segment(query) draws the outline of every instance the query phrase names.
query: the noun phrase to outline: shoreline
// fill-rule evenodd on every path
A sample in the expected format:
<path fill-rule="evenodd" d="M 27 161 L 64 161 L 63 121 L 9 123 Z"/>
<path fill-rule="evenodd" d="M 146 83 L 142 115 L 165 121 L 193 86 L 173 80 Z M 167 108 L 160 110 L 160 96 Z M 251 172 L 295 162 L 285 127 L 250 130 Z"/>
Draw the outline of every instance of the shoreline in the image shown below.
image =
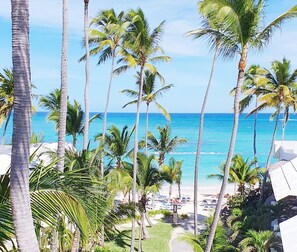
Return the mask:
<path fill-rule="evenodd" d="M 212 184 L 212 182 L 208 185 L 201 183 L 198 186 L 198 196 L 209 195 L 215 195 L 219 194 L 221 186 L 221 183 Z M 190 195 L 191 197 L 191 201 L 193 201 L 194 193 L 194 186 L 186 185 L 188 186 L 181 186 L 181 195 Z M 163 195 L 168 196 L 169 190 L 169 185 L 167 184 L 162 186 L 159 192 Z M 234 184 L 228 184 L 226 188 L 226 190 L 225 194 L 230 193 L 228 194 L 233 195 L 235 191 L 234 188 Z M 172 188 L 172 197 L 178 197 L 178 190 L 177 185 L 173 185 Z"/>
<path fill-rule="evenodd" d="M 199 222 L 203 221 L 204 219 L 208 217 L 214 212 L 216 205 L 217 204 L 212 202 L 216 201 L 220 191 L 221 184 L 217 184 L 215 185 L 211 184 L 208 186 L 204 186 L 202 185 L 198 186 L 198 218 Z M 178 214 L 186 214 L 189 218 L 189 222 L 193 222 L 194 218 L 194 209 L 193 205 L 194 193 L 194 187 L 186 186 L 188 187 L 182 186 L 181 189 L 181 193 L 182 197 L 185 196 L 189 196 L 190 200 L 185 203 L 178 211 Z M 235 189 L 234 184 L 228 184 L 226 188 L 225 195 L 228 194 L 231 196 L 235 194 Z M 160 189 L 159 194 L 168 197 L 169 191 L 169 185 L 166 184 Z M 178 195 L 178 190 L 176 184 L 172 188 L 172 198 L 177 197 Z M 227 202 L 227 198 L 224 198 L 223 205 Z"/>

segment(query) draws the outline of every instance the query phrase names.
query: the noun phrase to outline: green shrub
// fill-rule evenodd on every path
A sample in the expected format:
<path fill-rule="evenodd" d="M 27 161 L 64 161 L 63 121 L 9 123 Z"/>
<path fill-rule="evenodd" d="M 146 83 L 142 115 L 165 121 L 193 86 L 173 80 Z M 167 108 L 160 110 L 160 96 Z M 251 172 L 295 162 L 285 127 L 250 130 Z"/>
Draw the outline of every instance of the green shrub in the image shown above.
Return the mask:
<path fill-rule="evenodd" d="M 168 210 L 163 210 L 165 209 L 161 210 L 152 210 L 148 212 L 149 216 L 154 216 L 159 214 L 168 215 L 168 216 L 172 213 Z"/>
<path fill-rule="evenodd" d="M 186 214 L 182 214 L 181 213 L 180 218 L 184 220 L 189 218 L 190 217 Z"/>

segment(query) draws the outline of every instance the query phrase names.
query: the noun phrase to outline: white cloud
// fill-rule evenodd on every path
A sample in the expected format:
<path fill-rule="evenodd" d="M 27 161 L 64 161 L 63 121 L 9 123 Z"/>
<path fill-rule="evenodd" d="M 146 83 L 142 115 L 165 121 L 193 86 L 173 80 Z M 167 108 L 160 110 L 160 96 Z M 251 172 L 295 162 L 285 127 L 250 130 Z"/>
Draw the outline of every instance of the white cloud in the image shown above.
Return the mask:
<path fill-rule="evenodd" d="M 202 53 L 191 39 L 184 37 L 185 32 L 196 27 L 198 25 L 192 25 L 190 19 L 194 20 L 198 16 L 195 7 L 197 2 L 192 0 L 176 1 L 163 0 L 163 1 L 154 0 L 150 1 L 141 1 L 137 0 L 129 1 L 118 1 L 117 0 L 100 2 L 96 1 L 90 1 L 89 7 L 90 17 L 94 17 L 99 10 L 101 9 L 114 7 L 117 11 L 126 10 L 130 8 L 142 7 L 145 12 L 153 28 L 166 18 L 167 22 L 165 28 L 164 42 L 163 44 L 166 52 L 181 55 L 199 55 Z M 30 1 L 30 21 L 31 25 L 43 27 L 48 27 L 56 29 L 60 32 L 62 24 L 62 0 L 40 0 L 38 1 Z M 82 36 L 83 26 L 83 1 L 79 1 L 69 1 L 69 32 L 73 35 Z M 1 0 L 0 17 L 10 18 L 10 0 Z"/>
<path fill-rule="evenodd" d="M 209 53 L 207 46 L 201 41 L 194 41 L 184 36 L 185 32 L 199 27 L 199 22 L 197 10 L 197 0 L 152 0 L 148 1 L 138 0 L 119 0 L 99 1 L 91 0 L 90 5 L 90 16 L 94 17 L 99 10 L 113 7 L 118 11 L 141 7 L 144 11 L 152 28 L 159 24 L 162 20 L 166 19 L 165 32 L 163 43 L 163 47 L 166 53 L 174 59 L 170 64 L 160 65 L 160 71 L 165 77 L 168 83 L 172 83 L 176 86 L 162 98 L 162 103 L 169 111 L 190 112 L 198 112 L 208 79 L 213 53 Z M 32 79 L 37 86 L 39 91 L 45 94 L 60 84 L 60 53 L 62 14 L 62 0 L 30 0 L 31 41 Z M 83 0 L 70 0 L 69 5 L 69 28 L 70 32 L 69 55 L 69 92 L 71 99 L 76 99 L 82 102 L 82 96 L 84 81 L 84 64 L 78 64 L 77 60 L 83 53 L 79 45 L 83 32 Z M 284 24 L 283 33 L 276 32 L 268 48 L 258 54 L 249 53 L 248 64 L 256 63 L 268 67 L 273 59 L 280 59 L 284 56 L 292 60 L 292 66 L 296 69 L 297 61 L 297 46 L 296 20 Z M 230 112 L 232 107 L 232 99 L 228 95 L 230 89 L 235 85 L 237 73 L 237 59 L 229 62 L 218 62 L 214 77 L 213 88 L 210 94 L 208 112 Z M 106 86 L 108 79 L 109 67 L 108 63 L 98 69 L 95 59 L 91 63 L 91 81 L 90 104 L 93 111 L 102 110 L 105 102 Z M 128 98 L 117 92 L 126 87 L 133 88 L 134 78 L 125 74 L 116 78 L 113 90 L 113 96 L 110 107 L 112 111 L 119 111 Z M 0 67 L 8 67 L 11 58 L 10 45 L 10 35 L 1 39 L 0 54 Z M 297 0 L 286 0 L 281 6 L 277 7 L 277 3 L 269 2 L 267 18 L 271 20 L 292 5 Z M 10 18 L 10 0 L 1 0 L 0 15 L 0 28 L 2 31 L 2 20 Z M 127 111 L 135 111 L 131 106 Z M 177 106 L 176 101 L 177 97 L 180 104 Z M 8 27 L 3 27 L 8 31 Z"/>

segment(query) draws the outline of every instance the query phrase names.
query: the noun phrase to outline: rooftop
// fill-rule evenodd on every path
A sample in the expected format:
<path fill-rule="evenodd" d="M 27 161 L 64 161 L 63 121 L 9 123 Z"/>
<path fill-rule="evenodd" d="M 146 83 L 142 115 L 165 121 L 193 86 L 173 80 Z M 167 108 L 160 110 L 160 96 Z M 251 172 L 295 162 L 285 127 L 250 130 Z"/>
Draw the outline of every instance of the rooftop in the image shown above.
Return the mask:
<path fill-rule="evenodd" d="M 280 222 L 280 226 L 282 241 L 283 247 L 285 252 L 296 252 L 297 250 L 296 236 L 297 232 L 297 216 L 295 216 L 281 223 Z"/>
<path fill-rule="evenodd" d="M 270 166 L 269 171 L 269 173 L 271 180 L 275 198 L 278 201 L 288 196 L 297 196 L 297 158 L 295 158 L 289 161 L 281 161 L 275 164 Z"/>

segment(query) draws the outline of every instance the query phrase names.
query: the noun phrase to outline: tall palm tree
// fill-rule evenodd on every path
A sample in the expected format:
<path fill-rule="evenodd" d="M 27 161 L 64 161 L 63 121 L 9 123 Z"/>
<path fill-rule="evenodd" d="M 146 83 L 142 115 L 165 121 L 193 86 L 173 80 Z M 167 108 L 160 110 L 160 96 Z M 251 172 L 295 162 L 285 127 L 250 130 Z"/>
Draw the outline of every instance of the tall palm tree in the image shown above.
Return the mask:
<path fill-rule="evenodd" d="M 157 152 L 159 152 L 159 157 L 158 161 L 160 168 L 164 163 L 165 157 L 165 153 L 166 154 L 175 150 L 175 148 L 179 145 L 187 142 L 188 141 L 184 138 L 180 138 L 177 136 L 173 136 L 175 137 L 171 138 L 171 130 L 168 124 L 163 127 L 158 126 L 159 136 L 158 138 L 155 137 L 152 132 L 148 132 L 148 148 Z"/>
<path fill-rule="evenodd" d="M 283 109 L 285 121 L 288 116 L 289 107 L 292 107 L 295 112 L 297 109 L 297 99 L 296 95 L 297 85 L 296 81 L 297 79 L 297 69 L 291 72 L 290 62 L 284 58 L 282 61 L 273 61 L 271 67 L 272 71 L 267 71 L 266 77 L 268 81 L 266 85 L 262 89 L 262 94 L 259 98 L 260 103 L 251 113 L 261 110 L 265 108 L 270 107 L 276 108 L 276 111 L 272 114 L 271 119 L 272 119 L 276 116 L 274 129 L 271 142 L 270 150 L 267 158 L 266 165 L 266 172 L 262 183 L 260 201 L 262 198 L 264 185 L 266 182 L 267 177 L 267 173 L 271 160 L 273 152 L 273 148 L 279 121 L 280 114 Z"/>
<path fill-rule="evenodd" d="M 169 184 L 169 199 L 171 199 L 172 191 L 172 186 L 175 182 L 177 184 L 181 177 L 180 174 L 181 174 L 181 170 L 182 162 L 184 161 L 176 161 L 172 156 L 169 160 L 168 165 L 163 165 L 161 169 L 165 176 L 166 176 L 166 180 Z"/>
<path fill-rule="evenodd" d="M 4 144 L 5 136 L 8 124 L 10 120 L 11 114 L 13 110 L 14 104 L 13 106 L 14 96 L 14 91 L 13 74 L 11 70 L 9 69 L 3 69 L 4 73 L 4 74 L 0 73 L 0 84 L 1 82 L 0 91 L 0 125 L 2 125 L 4 121 L 5 120 L 6 120 L 3 131 L 2 139 L 1 143 L 2 145 Z"/>
<path fill-rule="evenodd" d="M 90 55 L 99 55 L 98 64 L 99 65 L 105 62 L 106 60 L 111 59 L 111 69 L 105 107 L 104 114 L 102 134 L 102 139 L 101 146 L 103 146 L 106 132 L 107 116 L 111 90 L 113 78 L 114 76 L 115 60 L 118 55 L 118 50 L 122 45 L 122 39 L 126 32 L 127 27 L 129 23 L 124 21 L 124 12 L 121 12 L 118 14 L 115 13 L 114 9 L 108 9 L 100 12 L 97 17 L 93 18 L 91 21 L 91 26 L 96 27 L 91 29 L 90 28 L 89 40 L 90 44 L 95 47 L 90 50 Z M 101 172 L 103 175 L 104 163 L 104 156 L 102 153 Z M 80 59 L 82 60 L 86 59 L 86 55 Z"/>
<path fill-rule="evenodd" d="M 60 105 L 59 122 L 58 139 L 57 156 L 58 158 L 57 169 L 63 173 L 64 167 L 65 143 L 66 129 L 67 105 L 67 91 L 68 87 L 67 66 L 67 62 L 68 40 L 68 0 L 63 0 L 63 7 L 62 18 L 63 22 L 62 35 L 62 41 L 61 64 L 61 96 Z"/>
<path fill-rule="evenodd" d="M 267 70 L 260 67 L 261 66 L 255 65 L 251 65 L 248 69 L 245 74 L 245 78 L 242 87 L 242 92 L 244 96 L 244 97 L 240 102 L 240 112 L 243 112 L 250 104 L 253 99 L 255 99 L 255 106 L 253 107 L 257 108 L 258 104 L 258 98 L 261 94 L 263 92 L 263 88 L 268 81 L 266 77 L 264 76 L 267 74 Z M 254 118 L 253 143 L 253 147 L 254 157 L 256 160 L 257 156 L 257 140 L 256 142 L 257 136 L 257 111 L 256 111 L 252 114 L 254 114 Z M 256 162 L 254 166 L 258 167 L 258 162 Z"/>
<path fill-rule="evenodd" d="M 85 116 L 84 123 L 85 121 L 83 144 L 83 149 L 87 149 L 88 144 L 89 140 L 89 90 L 89 57 L 90 53 L 89 51 L 88 24 L 88 12 L 89 0 L 84 0 L 84 27 L 85 47 L 86 51 L 85 66 L 85 85 L 84 96 L 85 112 Z"/>
<path fill-rule="evenodd" d="M 11 0 L 12 26 L 12 57 L 14 82 L 14 112 L 13 123 L 12 146 L 11 162 L 10 181 L 10 197 L 13 223 L 15 231 L 16 238 L 20 251 L 29 252 L 39 251 L 38 244 L 34 228 L 31 208 L 30 204 L 29 185 L 29 156 L 30 150 L 29 143 L 31 132 L 31 92 L 29 44 L 29 0 Z"/>
<path fill-rule="evenodd" d="M 161 83 L 164 83 L 164 80 L 162 76 L 158 73 L 151 73 L 151 72 L 147 70 L 144 72 L 143 89 L 143 96 L 142 100 L 146 103 L 146 119 L 145 140 L 145 151 L 147 155 L 148 128 L 149 105 L 153 102 L 169 122 L 170 120 L 170 115 L 162 105 L 156 101 L 158 97 L 159 98 L 163 96 L 162 95 L 172 87 L 173 87 L 173 84 L 163 85 L 160 89 L 156 90 L 156 77 L 159 77 Z M 138 91 L 133 90 L 129 89 L 126 89 L 121 92 L 136 98 L 138 97 Z M 131 104 L 137 104 L 137 100 L 134 100 L 124 105 L 123 108 Z M 138 71 L 137 76 L 137 83 L 139 86 L 140 82 L 140 74 Z"/>
<path fill-rule="evenodd" d="M 108 173 L 106 177 L 108 185 L 108 189 L 115 192 L 122 191 L 124 196 L 124 203 L 126 200 L 126 196 L 130 193 L 132 184 L 132 179 L 129 173 L 129 169 L 125 169 L 132 165 L 126 161 L 129 159 L 133 149 L 130 149 L 130 141 L 134 131 L 134 127 L 130 132 L 127 125 L 123 127 L 122 131 L 113 124 L 108 130 L 109 134 L 106 135 L 105 142 L 105 149 L 107 156 L 110 160 L 108 166 Z M 100 133 L 94 138 L 101 141 L 102 133 Z"/>
<path fill-rule="evenodd" d="M 156 62 L 166 62 L 170 60 L 170 57 L 164 55 L 163 51 L 160 46 L 162 36 L 164 27 L 164 21 L 151 32 L 149 26 L 149 24 L 142 10 L 140 9 L 135 10 L 130 10 L 126 17 L 127 20 L 130 24 L 124 40 L 124 44 L 121 51 L 122 57 L 119 61 L 124 64 L 115 71 L 119 73 L 132 67 L 134 68 L 139 67 L 140 81 L 138 95 L 134 139 L 133 169 L 132 199 L 136 203 L 136 177 L 138 168 L 137 168 L 138 138 L 138 133 L 139 119 L 141 99 L 142 99 L 144 70 L 147 69 L 153 73 L 157 72 L 153 64 Z M 133 219 L 132 226 L 130 251 L 134 251 L 135 231 L 135 219 Z"/>
<path fill-rule="evenodd" d="M 166 177 L 166 175 L 159 171 L 154 165 L 154 155 L 147 156 L 147 155 L 138 152 L 138 167 L 137 182 L 140 199 L 139 201 L 140 205 L 141 219 L 141 223 L 142 231 L 140 228 L 140 233 L 144 232 L 144 239 L 149 239 L 149 235 L 146 231 L 145 225 L 144 221 L 146 212 L 146 207 L 148 194 L 158 192 L 162 183 Z M 141 241 L 141 235 L 140 238 Z"/>
<path fill-rule="evenodd" d="M 177 162 L 180 162 L 180 165 L 177 167 L 179 167 L 178 171 L 176 175 L 176 183 L 178 187 L 178 196 L 180 200 L 181 198 L 181 187 L 182 171 L 182 166 L 183 160 Z"/>
<path fill-rule="evenodd" d="M 249 159 L 244 160 L 242 156 L 238 154 L 233 156 L 232 161 L 230 168 L 229 180 L 227 181 L 230 183 L 234 183 L 238 185 L 238 192 L 242 195 L 244 195 L 246 191 L 246 185 L 250 186 L 254 186 L 259 180 L 261 175 L 263 175 L 265 169 L 261 168 L 253 168 L 253 167 L 257 161 L 254 159 L 251 161 L 247 160 Z M 225 164 L 224 162 L 219 168 L 220 170 L 220 174 L 212 174 L 208 175 L 208 178 L 215 178 L 219 180 L 223 180 L 223 176 Z"/>
<path fill-rule="evenodd" d="M 203 0 L 200 4 L 200 11 L 203 16 L 220 23 L 223 30 L 230 38 L 232 44 L 238 47 L 240 58 L 238 66 L 238 75 L 234 99 L 234 120 L 230 143 L 225 169 L 224 177 L 214 216 L 213 224 L 209 236 L 206 248 L 206 252 L 210 252 L 214 236 L 217 223 L 219 219 L 223 198 L 228 180 L 230 166 L 237 134 L 238 122 L 240 110 L 239 103 L 239 99 L 245 71 L 248 53 L 250 48 L 259 49 L 267 45 L 272 36 L 274 30 L 280 27 L 281 23 L 286 20 L 297 16 L 297 5 L 275 19 L 266 27 L 262 28 L 262 19 L 265 7 L 263 0 L 234 1 L 232 0 L 221 1 L 217 0 Z"/>
<path fill-rule="evenodd" d="M 216 63 L 218 56 L 225 58 L 233 57 L 237 50 L 237 45 L 233 44 L 229 36 L 228 37 L 221 28 L 219 23 L 207 17 L 203 17 L 203 28 L 193 30 L 188 32 L 187 35 L 192 37 L 195 39 L 202 38 L 206 37 L 209 43 L 211 49 L 214 49 L 214 54 L 210 74 L 202 105 L 200 115 L 197 148 L 195 161 L 194 182 L 194 234 L 197 235 L 198 233 L 198 181 L 199 169 L 200 155 L 202 142 L 204 122 L 204 117 L 208 95 L 211 85 Z"/>

